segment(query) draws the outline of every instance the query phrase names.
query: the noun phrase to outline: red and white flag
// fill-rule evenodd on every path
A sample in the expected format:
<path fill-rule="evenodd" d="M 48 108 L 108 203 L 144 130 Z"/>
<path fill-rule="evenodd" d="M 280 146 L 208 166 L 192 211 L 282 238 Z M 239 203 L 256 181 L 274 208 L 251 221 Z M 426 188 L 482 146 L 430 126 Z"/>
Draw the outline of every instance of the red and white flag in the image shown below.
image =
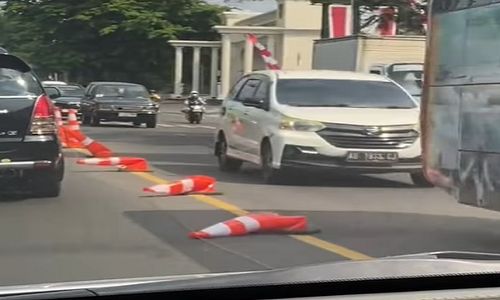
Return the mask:
<path fill-rule="evenodd" d="M 360 20 L 363 28 L 361 30 L 362 33 L 371 35 L 388 36 L 392 36 L 396 35 L 397 31 L 397 26 L 396 19 L 397 9 L 392 7 L 384 6 L 378 7 L 378 9 L 373 10 L 363 6 L 360 6 Z"/>
<path fill-rule="evenodd" d="M 329 5 L 329 38 L 338 38 L 350 35 L 352 34 L 352 9 L 350 5 Z"/>
<path fill-rule="evenodd" d="M 248 38 L 250 41 L 259 52 L 260 57 L 261 56 L 265 63 L 267 68 L 271 70 L 279 70 L 281 69 L 278 64 L 277 60 L 273 58 L 272 54 L 264 45 L 260 43 L 257 37 L 253 34 L 248 34 Z"/>

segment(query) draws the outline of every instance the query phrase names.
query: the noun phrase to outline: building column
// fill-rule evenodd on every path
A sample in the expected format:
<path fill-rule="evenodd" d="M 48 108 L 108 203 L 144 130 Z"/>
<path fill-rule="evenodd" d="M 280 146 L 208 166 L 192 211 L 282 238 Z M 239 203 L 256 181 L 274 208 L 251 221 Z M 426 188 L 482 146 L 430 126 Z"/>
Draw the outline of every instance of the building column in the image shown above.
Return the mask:
<path fill-rule="evenodd" d="M 275 36 L 273 35 L 268 35 L 267 38 L 267 49 L 272 53 L 273 57 L 275 57 L 276 59 L 275 46 Z"/>
<path fill-rule="evenodd" d="M 183 56 L 183 47 L 175 47 L 175 73 L 174 90 L 174 94 L 179 97 L 182 93 L 182 86 Z"/>
<path fill-rule="evenodd" d="M 212 47 L 211 50 L 211 62 L 210 83 L 210 96 L 215 99 L 218 95 L 217 94 L 217 84 L 218 66 L 219 56 L 218 58 L 219 53 L 219 49 L 216 47 Z"/>
<path fill-rule="evenodd" d="M 192 90 L 199 91 L 200 70 L 200 52 L 201 48 L 199 47 L 195 47 L 193 48 L 192 75 Z"/>
<path fill-rule="evenodd" d="M 227 96 L 230 89 L 231 56 L 231 40 L 229 34 L 222 34 L 222 51 L 221 74 L 221 96 L 225 98 Z"/>
<path fill-rule="evenodd" d="M 243 74 L 247 74 L 253 71 L 253 50 L 254 46 L 250 40 L 251 39 L 245 38 L 244 58 L 244 63 Z"/>

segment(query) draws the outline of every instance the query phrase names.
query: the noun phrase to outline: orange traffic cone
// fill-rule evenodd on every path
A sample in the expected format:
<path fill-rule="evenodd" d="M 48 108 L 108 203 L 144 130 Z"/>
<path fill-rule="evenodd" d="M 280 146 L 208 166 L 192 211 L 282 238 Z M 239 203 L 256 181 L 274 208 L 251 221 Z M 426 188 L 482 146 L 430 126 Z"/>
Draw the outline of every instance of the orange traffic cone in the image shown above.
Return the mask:
<path fill-rule="evenodd" d="M 66 148 L 83 148 L 83 146 L 82 144 L 76 136 L 75 138 L 75 134 L 78 134 L 78 131 L 73 131 L 69 129 L 66 127 L 60 127 L 63 136 L 64 135 L 65 136 Z"/>
<path fill-rule="evenodd" d="M 199 176 L 190 176 L 185 179 L 168 184 L 157 185 L 150 187 L 144 188 L 143 191 L 147 192 L 160 193 L 165 194 L 171 196 L 178 195 L 182 195 L 190 193 L 207 194 L 211 194 L 215 193 L 214 187 L 216 182 L 215 178 L 207 176 Z"/>
<path fill-rule="evenodd" d="M 77 118 L 77 110 L 73 109 L 69 109 L 68 112 L 68 126 L 67 124 L 66 128 L 73 131 L 79 131 L 80 129 L 80 125 Z"/>
<path fill-rule="evenodd" d="M 69 135 L 75 139 L 80 143 L 82 147 L 86 148 L 94 157 L 106 158 L 112 156 L 112 151 L 103 145 L 104 144 L 99 143 L 92 139 L 86 136 L 80 131 L 69 131 L 68 134 Z"/>
<path fill-rule="evenodd" d="M 106 158 L 91 158 L 81 159 L 77 160 L 77 164 L 85 165 L 106 166 L 117 166 L 120 171 L 141 172 L 148 172 L 149 168 L 148 164 L 146 160 L 142 158 L 130 157 L 110 157 Z"/>
<path fill-rule="evenodd" d="M 54 113 L 57 129 L 58 127 L 58 136 L 60 141 L 63 148 L 67 148 L 67 142 L 65 132 L 63 128 L 64 124 L 62 118 L 62 116 L 61 111 L 59 107 L 55 107 L 54 109 Z"/>
<path fill-rule="evenodd" d="M 246 216 L 237 217 L 227 221 L 215 224 L 200 231 L 190 233 L 188 237 L 195 239 L 205 239 L 218 237 L 235 236 L 240 236 L 252 233 L 272 233 L 295 234 L 302 234 L 318 232 L 320 230 L 310 228 L 307 218 L 304 216 L 283 216 L 272 213 L 267 213 L 265 214 L 250 214 Z"/>

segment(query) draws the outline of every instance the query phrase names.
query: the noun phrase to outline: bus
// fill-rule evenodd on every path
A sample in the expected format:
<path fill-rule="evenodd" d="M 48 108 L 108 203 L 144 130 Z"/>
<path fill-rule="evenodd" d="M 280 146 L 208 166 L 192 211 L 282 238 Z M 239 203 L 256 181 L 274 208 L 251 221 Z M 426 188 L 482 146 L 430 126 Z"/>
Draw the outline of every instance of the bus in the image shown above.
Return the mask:
<path fill-rule="evenodd" d="M 435 0 L 431 2 L 429 14 L 429 29 L 427 41 L 421 120 L 423 162 L 425 174 L 429 181 L 444 188 L 461 203 L 493 210 L 500 210 L 500 0 Z"/>

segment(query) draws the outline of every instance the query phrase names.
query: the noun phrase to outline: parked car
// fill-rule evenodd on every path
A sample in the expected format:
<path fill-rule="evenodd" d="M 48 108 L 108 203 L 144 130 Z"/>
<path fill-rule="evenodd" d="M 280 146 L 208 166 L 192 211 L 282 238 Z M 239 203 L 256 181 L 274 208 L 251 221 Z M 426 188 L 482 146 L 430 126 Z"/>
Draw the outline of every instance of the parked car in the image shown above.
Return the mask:
<path fill-rule="evenodd" d="M 81 102 L 82 120 L 84 124 L 89 124 L 93 126 L 98 126 L 101 121 L 112 121 L 133 122 L 134 125 L 138 126 L 145 123 L 148 128 L 155 128 L 157 123 L 157 114 L 159 105 L 151 101 L 149 91 L 143 86 L 138 84 L 117 82 L 91 82 L 85 90 L 85 94 Z"/>
<path fill-rule="evenodd" d="M 63 117 L 67 116 L 68 109 L 77 109 L 77 115 L 80 116 L 81 114 L 80 109 L 81 101 L 84 96 L 84 90 L 81 86 L 75 85 L 65 85 L 63 86 L 45 86 L 45 89 L 50 97 L 53 101 L 55 105 L 60 108 L 62 113 Z"/>
<path fill-rule="evenodd" d="M 419 120 L 419 107 L 411 95 L 387 77 L 362 73 L 333 71 L 262 71 L 245 75 L 236 83 L 223 103 L 221 120 L 216 133 L 215 153 L 218 158 L 220 169 L 224 171 L 237 171 L 244 161 L 260 165 L 266 182 L 278 182 L 290 170 L 301 168 L 323 168 L 355 173 L 375 173 L 408 172 L 415 184 L 425 186 L 429 185 L 422 174 Z"/>
<path fill-rule="evenodd" d="M 51 101 L 45 93 L 41 84 L 33 73 L 29 65 L 16 56 L 5 54 L 0 54 L 0 182 L 0 186 L 5 187 L 12 186 L 9 182 L 29 185 L 37 196 L 48 197 L 55 197 L 59 195 L 64 174 L 64 161 L 57 134 L 57 130 L 54 118 L 54 107 Z"/>

